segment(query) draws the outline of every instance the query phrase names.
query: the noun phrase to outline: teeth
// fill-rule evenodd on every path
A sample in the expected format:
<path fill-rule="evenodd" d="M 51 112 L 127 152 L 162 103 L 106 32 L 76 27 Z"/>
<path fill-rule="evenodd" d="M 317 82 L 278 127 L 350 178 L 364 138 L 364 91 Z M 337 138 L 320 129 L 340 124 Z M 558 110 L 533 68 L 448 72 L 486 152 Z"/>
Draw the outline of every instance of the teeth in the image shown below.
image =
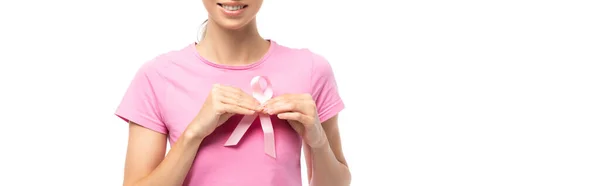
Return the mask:
<path fill-rule="evenodd" d="M 227 10 L 231 11 L 235 11 L 243 8 L 243 5 L 237 6 L 233 6 L 223 5 L 222 7 Z"/>

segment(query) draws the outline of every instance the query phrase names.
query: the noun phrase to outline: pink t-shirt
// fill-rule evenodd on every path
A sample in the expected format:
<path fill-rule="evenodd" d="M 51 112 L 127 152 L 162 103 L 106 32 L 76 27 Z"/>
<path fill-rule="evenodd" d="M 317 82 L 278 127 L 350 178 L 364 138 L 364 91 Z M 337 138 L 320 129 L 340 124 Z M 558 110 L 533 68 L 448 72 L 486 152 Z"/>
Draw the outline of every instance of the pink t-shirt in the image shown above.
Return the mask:
<path fill-rule="evenodd" d="M 235 86 L 251 94 L 250 80 L 255 76 L 265 76 L 271 81 L 274 97 L 286 93 L 310 93 L 315 100 L 320 120 L 324 121 L 334 116 L 344 108 L 344 104 L 340 98 L 331 66 L 325 58 L 306 49 L 295 49 L 282 46 L 271 40 L 271 44 L 268 51 L 261 60 L 246 66 L 227 66 L 210 62 L 197 53 L 194 43 L 181 49 L 168 52 L 158 56 L 140 67 L 117 110 L 116 115 L 125 120 L 134 122 L 154 131 L 168 135 L 170 144 L 174 144 L 185 129 L 199 111 L 212 85 L 216 83 Z M 301 137 L 291 128 L 287 122 L 279 119 L 275 116 L 271 117 L 275 134 L 276 158 L 267 155 L 264 150 L 263 135 L 259 120 L 255 120 L 236 147 L 224 147 L 225 142 L 243 116 L 234 116 L 216 130 L 202 142 L 193 165 L 183 185 L 214 186 L 301 186 L 301 167 L 300 162 L 302 143 Z"/>

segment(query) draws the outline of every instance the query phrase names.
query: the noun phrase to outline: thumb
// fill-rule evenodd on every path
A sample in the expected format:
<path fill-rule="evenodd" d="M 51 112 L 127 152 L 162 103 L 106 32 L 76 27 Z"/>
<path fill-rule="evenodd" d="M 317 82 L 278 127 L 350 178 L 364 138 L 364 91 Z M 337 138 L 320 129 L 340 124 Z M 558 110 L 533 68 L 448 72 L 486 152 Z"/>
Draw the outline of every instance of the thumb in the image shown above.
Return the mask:
<path fill-rule="evenodd" d="M 219 126 L 223 124 L 233 116 L 235 114 L 228 113 L 224 113 L 226 114 L 222 114 L 219 119 L 218 126 Z"/>
<path fill-rule="evenodd" d="M 296 121 L 290 120 L 288 120 L 288 122 L 293 129 L 299 134 L 302 136 L 304 132 L 304 128 L 302 124 Z"/>

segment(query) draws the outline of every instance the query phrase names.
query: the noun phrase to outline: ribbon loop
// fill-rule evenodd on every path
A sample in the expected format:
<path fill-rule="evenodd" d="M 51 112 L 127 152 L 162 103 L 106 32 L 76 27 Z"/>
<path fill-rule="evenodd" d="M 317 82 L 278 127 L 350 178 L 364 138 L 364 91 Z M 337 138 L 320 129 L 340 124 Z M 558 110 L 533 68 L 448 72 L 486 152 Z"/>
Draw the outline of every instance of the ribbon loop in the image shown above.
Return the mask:
<path fill-rule="evenodd" d="M 274 138 L 274 132 L 271 119 L 269 115 L 259 113 L 257 114 L 244 116 L 240 122 L 236 127 L 226 142 L 224 146 L 232 146 L 237 145 L 250 126 L 256 119 L 258 116 L 264 135 L 264 147 L 265 153 L 276 159 L 275 145 Z M 273 94 L 270 82 L 266 77 L 257 76 L 252 79 L 250 84 L 252 89 L 252 94 L 261 104 L 272 98 Z M 264 80 L 266 84 L 263 88 L 260 84 L 260 80 Z"/>
<path fill-rule="evenodd" d="M 271 84 L 269 80 L 268 79 L 261 76 L 255 76 L 251 81 L 251 85 L 253 93 L 252 93 L 255 98 L 260 102 L 263 103 L 272 98 L 273 94 L 273 92 L 271 88 Z M 265 81 L 266 84 L 264 88 L 261 86 L 260 81 L 261 79 Z"/>

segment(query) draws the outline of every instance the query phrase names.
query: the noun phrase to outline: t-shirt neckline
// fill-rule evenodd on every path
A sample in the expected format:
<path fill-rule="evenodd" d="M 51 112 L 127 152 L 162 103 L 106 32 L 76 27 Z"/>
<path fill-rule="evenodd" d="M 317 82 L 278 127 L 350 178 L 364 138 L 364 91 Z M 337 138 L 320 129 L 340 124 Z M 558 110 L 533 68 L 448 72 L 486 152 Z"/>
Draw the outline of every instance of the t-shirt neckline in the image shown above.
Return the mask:
<path fill-rule="evenodd" d="M 270 45 L 266 53 L 259 60 L 249 64 L 245 65 L 228 65 L 215 63 L 201 56 L 196 49 L 197 42 L 191 43 L 190 48 L 193 53 L 199 60 L 208 65 L 217 68 L 231 70 L 244 70 L 253 68 L 258 66 L 265 62 L 270 55 L 272 54 L 276 47 L 277 43 L 272 40 L 268 39 L 266 40 L 270 42 Z"/>

